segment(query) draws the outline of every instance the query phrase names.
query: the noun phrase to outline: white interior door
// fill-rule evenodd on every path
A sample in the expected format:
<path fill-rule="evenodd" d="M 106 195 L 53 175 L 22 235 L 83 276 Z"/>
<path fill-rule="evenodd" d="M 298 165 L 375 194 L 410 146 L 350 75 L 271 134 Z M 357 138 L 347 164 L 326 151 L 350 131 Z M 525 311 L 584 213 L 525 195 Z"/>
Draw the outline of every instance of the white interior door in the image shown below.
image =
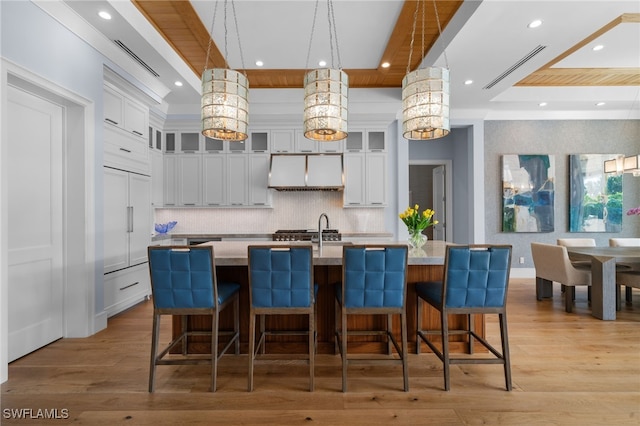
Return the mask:
<path fill-rule="evenodd" d="M 432 173 L 433 179 L 433 203 L 435 212 L 434 217 L 439 223 L 433 226 L 433 239 L 444 241 L 446 240 L 446 208 L 445 185 L 446 179 L 445 166 L 442 165 L 434 168 Z"/>
<path fill-rule="evenodd" d="M 8 333 L 8 360 L 12 361 L 49 343 L 62 337 L 63 333 L 63 211 L 62 152 L 63 130 L 63 112 L 62 107 L 13 87 L 9 86 L 7 92 L 8 111 L 7 134 L 8 170 Z"/>

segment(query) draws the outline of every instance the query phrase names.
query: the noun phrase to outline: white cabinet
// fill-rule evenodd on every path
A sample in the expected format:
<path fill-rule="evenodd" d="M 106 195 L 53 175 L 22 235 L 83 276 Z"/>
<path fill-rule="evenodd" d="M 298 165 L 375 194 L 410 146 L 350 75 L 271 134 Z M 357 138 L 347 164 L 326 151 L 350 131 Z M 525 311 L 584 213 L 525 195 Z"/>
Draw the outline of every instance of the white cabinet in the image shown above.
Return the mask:
<path fill-rule="evenodd" d="M 183 206 L 198 206 L 202 205 L 202 155 L 198 154 L 182 154 L 178 156 L 178 184 L 179 204 Z"/>
<path fill-rule="evenodd" d="M 387 202 L 387 185 L 386 181 L 387 171 L 387 156 L 383 153 L 367 153 L 365 156 L 366 177 L 365 181 L 366 192 L 365 203 L 370 206 L 385 206 Z"/>
<path fill-rule="evenodd" d="M 271 153 L 285 153 L 294 152 L 294 139 L 295 131 L 287 129 L 285 130 L 271 130 Z"/>
<path fill-rule="evenodd" d="M 261 154 L 253 153 L 249 155 L 249 205 L 264 206 L 271 205 L 271 191 L 268 187 L 269 170 L 270 162 L 270 154 Z"/>
<path fill-rule="evenodd" d="M 365 197 L 365 181 L 366 177 L 365 172 L 365 157 L 363 153 L 357 153 L 353 154 L 349 153 L 344 153 L 345 171 L 345 182 L 344 195 L 343 193 L 345 207 L 352 206 L 363 206 L 366 204 Z"/>
<path fill-rule="evenodd" d="M 203 175 L 204 197 L 204 205 L 213 207 L 218 206 L 224 206 L 226 203 L 227 181 L 227 156 L 223 154 L 218 155 L 203 155 Z"/>
<path fill-rule="evenodd" d="M 228 204 L 232 206 L 243 206 L 248 204 L 248 156 L 244 154 L 228 154 L 227 159 L 228 195 Z"/>
<path fill-rule="evenodd" d="M 123 130 L 127 133 L 139 138 L 144 139 L 146 135 L 149 121 L 149 112 L 148 107 L 132 98 L 119 89 L 108 83 L 104 83 L 103 108 L 105 122 Z"/>
<path fill-rule="evenodd" d="M 318 152 L 318 143 L 317 141 L 306 138 L 302 129 L 296 131 L 295 144 L 295 151 L 299 153 L 314 153 Z"/>
<path fill-rule="evenodd" d="M 136 304 L 150 295 L 150 283 L 148 265 L 146 263 L 135 266 L 122 270 L 110 273 L 105 275 L 103 292 L 104 296 L 104 308 L 108 317 L 120 312 Z"/>
<path fill-rule="evenodd" d="M 121 170 L 104 167 L 104 272 L 108 273 L 147 262 L 147 247 L 150 241 L 151 231 L 151 201 L 150 196 L 151 192 L 149 176 L 132 173 Z"/>
<path fill-rule="evenodd" d="M 112 126 L 105 125 L 103 134 L 104 138 L 103 148 L 104 158 L 104 165 L 114 167 L 121 168 L 145 174 L 149 174 L 149 150 L 145 140 L 141 138 L 134 137 Z"/>
<path fill-rule="evenodd" d="M 151 166 L 151 204 L 155 207 L 162 207 L 164 204 L 164 161 L 162 152 L 155 150 L 150 150 Z"/>
<path fill-rule="evenodd" d="M 381 207 L 387 204 L 387 160 L 385 140 L 385 132 L 381 130 L 351 130 L 345 144 L 345 178 L 344 207 Z"/>
<path fill-rule="evenodd" d="M 177 191 L 178 169 L 178 158 L 174 155 L 165 155 L 163 159 L 163 204 L 166 206 L 177 206 Z"/>

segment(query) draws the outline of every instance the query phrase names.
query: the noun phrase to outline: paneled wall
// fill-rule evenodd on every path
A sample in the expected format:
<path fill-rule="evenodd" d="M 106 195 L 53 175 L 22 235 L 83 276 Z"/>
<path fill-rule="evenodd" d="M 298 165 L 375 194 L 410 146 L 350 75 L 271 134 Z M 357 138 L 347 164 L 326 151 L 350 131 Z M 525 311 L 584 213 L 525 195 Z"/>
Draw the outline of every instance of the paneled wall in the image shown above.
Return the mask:
<path fill-rule="evenodd" d="M 555 243 L 558 238 L 594 238 L 598 245 L 608 245 L 608 239 L 614 237 L 640 237 L 640 216 L 626 216 L 626 211 L 633 207 L 640 207 L 640 177 L 633 177 L 630 173 L 623 176 L 623 224 L 621 233 L 568 233 L 569 199 L 569 154 L 605 154 L 609 153 L 630 155 L 640 153 L 640 120 L 568 120 L 566 121 L 488 121 L 484 123 L 485 134 L 484 143 L 485 165 L 485 230 L 487 243 L 505 243 L 513 245 L 513 263 L 515 268 L 533 268 L 530 250 L 530 242 Z M 502 233 L 501 214 L 502 210 L 501 171 L 501 157 L 505 154 L 555 154 L 555 231 L 548 233 Z M 519 257 L 524 257 L 524 264 L 518 264 Z"/>

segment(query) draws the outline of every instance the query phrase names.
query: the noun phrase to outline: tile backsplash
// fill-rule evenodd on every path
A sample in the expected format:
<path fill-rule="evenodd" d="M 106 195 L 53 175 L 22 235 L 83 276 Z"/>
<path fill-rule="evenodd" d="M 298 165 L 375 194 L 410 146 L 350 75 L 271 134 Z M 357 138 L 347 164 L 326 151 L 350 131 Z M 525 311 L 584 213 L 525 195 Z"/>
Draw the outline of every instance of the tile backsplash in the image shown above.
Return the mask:
<path fill-rule="evenodd" d="M 341 232 L 390 232 L 384 228 L 384 208 L 343 208 L 343 192 L 304 191 L 298 192 L 279 192 L 273 191 L 272 208 L 159 208 L 155 210 L 154 223 L 179 222 L 171 233 L 180 234 L 235 233 L 271 233 L 279 229 L 316 229 L 320 213 L 327 213 L 330 223 L 330 228 L 337 229 Z"/>

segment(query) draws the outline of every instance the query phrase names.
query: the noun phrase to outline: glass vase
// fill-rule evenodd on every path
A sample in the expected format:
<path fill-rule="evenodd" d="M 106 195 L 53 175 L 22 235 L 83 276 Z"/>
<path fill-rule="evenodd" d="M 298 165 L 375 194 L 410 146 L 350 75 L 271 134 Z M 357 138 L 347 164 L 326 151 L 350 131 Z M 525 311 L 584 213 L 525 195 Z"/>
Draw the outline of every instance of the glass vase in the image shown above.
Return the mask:
<path fill-rule="evenodd" d="M 408 240 L 409 243 L 412 248 L 417 249 L 421 248 L 427 241 L 428 239 L 429 238 L 420 231 L 415 231 L 411 232 L 410 230 L 410 234 Z"/>

